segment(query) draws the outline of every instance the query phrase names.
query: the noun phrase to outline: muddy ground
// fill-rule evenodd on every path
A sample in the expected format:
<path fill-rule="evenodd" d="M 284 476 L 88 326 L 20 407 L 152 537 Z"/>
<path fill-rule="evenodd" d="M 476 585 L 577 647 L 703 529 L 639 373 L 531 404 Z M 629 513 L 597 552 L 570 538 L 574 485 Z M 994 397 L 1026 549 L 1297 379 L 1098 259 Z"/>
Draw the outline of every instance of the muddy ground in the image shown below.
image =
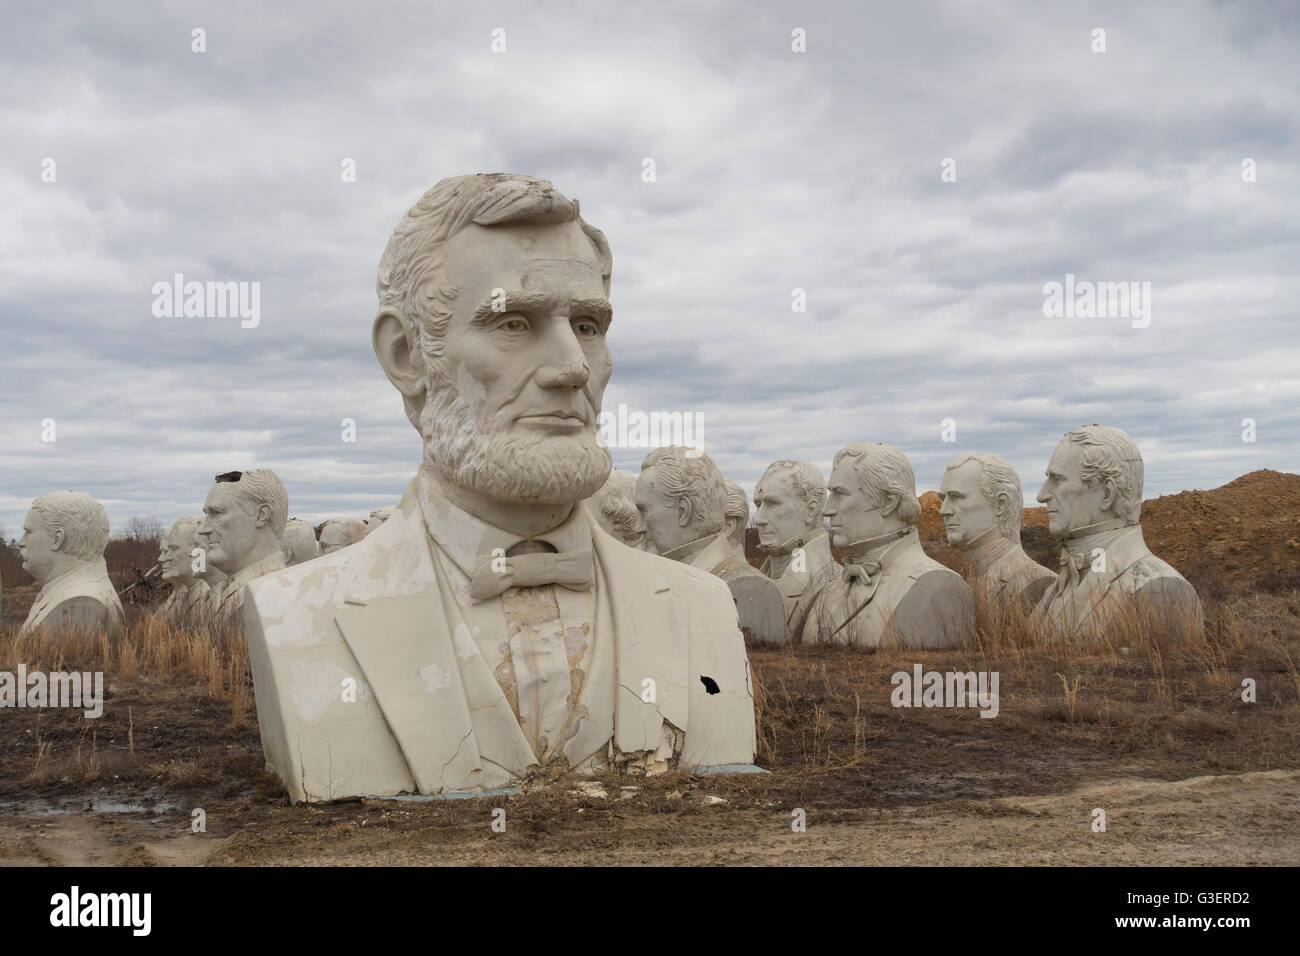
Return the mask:
<path fill-rule="evenodd" d="M 190 639 L 140 631 L 138 652 L 109 652 L 107 705 L 99 721 L 68 711 L 0 710 L 5 731 L 0 762 L 0 865 L 616 864 L 620 865 L 871 864 L 1300 864 L 1300 711 L 1295 661 L 1300 655 L 1300 592 L 1287 595 L 1253 595 L 1207 608 L 1214 637 L 1205 647 L 1047 651 L 1004 644 L 962 651 L 861 653 L 832 647 L 752 652 L 759 718 L 759 762 L 770 774 L 720 777 L 600 778 L 581 787 L 570 781 L 480 800 L 366 801 L 291 807 L 276 781 L 264 775 L 253 704 L 236 665 L 194 638 L 188 654 L 156 655 L 149 641 Z M 930 671 L 996 669 L 1000 676 L 1000 714 L 988 720 L 972 709 L 909 709 L 890 706 L 891 675 L 917 664 Z M 10 652 L 40 659 L 40 651 L 0 641 L 0 668 L 14 666 Z M 96 664 L 94 649 L 64 649 L 66 667 Z M 1242 701 L 1242 677 L 1256 681 L 1256 701 Z M 191 832 L 194 810 L 202 809 L 206 831 Z M 504 833 L 492 828 L 496 808 L 505 808 Z M 1093 831 L 1097 808 L 1105 811 L 1106 832 Z M 806 830 L 792 828 L 801 809 Z"/>

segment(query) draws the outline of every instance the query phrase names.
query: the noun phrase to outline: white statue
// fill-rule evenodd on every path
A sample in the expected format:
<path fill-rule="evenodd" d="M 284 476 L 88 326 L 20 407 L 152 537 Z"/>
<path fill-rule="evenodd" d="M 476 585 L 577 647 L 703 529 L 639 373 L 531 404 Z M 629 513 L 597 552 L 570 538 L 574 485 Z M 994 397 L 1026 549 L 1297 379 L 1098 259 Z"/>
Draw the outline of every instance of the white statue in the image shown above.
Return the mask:
<path fill-rule="evenodd" d="M 942 502 L 940 512 L 949 544 L 966 555 L 973 579 L 991 599 L 1016 603 L 1027 612 L 1033 609 L 1057 575 L 1031 559 L 1020 545 L 1023 505 L 1021 482 L 1010 463 L 999 456 L 988 453 L 967 453 L 956 457 L 947 466 L 939 492 Z"/>
<path fill-rule="evenodd" d="M 162 537 L 158 559 L 162 580 L 172 585 L 171 593 L 154 612 L 154 617 L 172 624 L 179 624 L 192 614 L 207 607 L 210 602 L 210 585 L 195 573 L 192 552 L 195 546 L 197 529 L 202 520 L 200 515 L 178 518 Z"/>
<path fill-rule="evenodd" d="M 519 175 L 481 174 L 442 180 L 401 219 L 381 260 L 372 340 L 381 365 L 424 440 L 424 462 L 391 518 L 361 543 L 253 582 L 244 608 L 262 740 L 268 762 L 295 800 L 483 790 L 512 784 L 539 772 L 592 771 L 614 766 L 650 774 L 678 767 L 751 764 L 755 745 L 754 709 L 747 658 L 728 591 L 716 578 L 630 548 L 595 529 L 582 503 L 608 478 L 612 459 L 598 437 L 597 418 L 612 366 L 607 342 L 611 256 L 606 241 L 549 182 Z"/>
<path fill-rule="evenodd" d="M 246 584 L 260 576 L 286 567 L 279 540 L 287 523 L 288 497 L 284 486 L 274 472 L 268 469 L 256 469 L 244 472 L 232 472 L 219 475 L 204 504 L 204 516 L 197 531 L 198 542 L 206 553 L 206 562 L 229 576 L 221 588 L 213 591 L 213 609 L 220 615 L 236 613 L 243 604 Z"/>
<path fill-rule="evenodd" d="M 637 508 L 644 514 L 648 542 L 663 556 L 712 573 L 727 583 L 735 602 L 741 628 L 758 644 L 781 644 L 786 641 L 784 606 L 776 586 L 738 554 L 728 537 L 725 480 L 710 456 L 678 445 L 655 449 L 644 459 L 636 488 Z"/>
<path fill-rule="evenodd" d="M 326 521 L 321 528 L 320 541 L 320 554 L 329 554 L 357 543 L 366 537 L 366 525 L 360 519 L 349 517 L 336 517 Z"/>
<path fill-rule="evenodd" d="M 314 526 L 305 520 L 297 518 L 289 518 L 280 539 L 281 551 L 286 567 L 298 565 L 317 556 L 322 552 L 316 536 Z"/>
<path fill-rule="evenodd" d="M 118 627 L 123 621 L 123 608 L 108 575 L 103 555 L 110 533 L 109 520 L 103 507 L 91 496 L 80 492 L 60 491 L 46 494 L 35 499 L 25 519 L 18 547 L 24 569 L 42 585 L 22 628 L 23 634 L 44 626 L 53 632 L 69 629 Z"/>
<path fill-rule="evenodd" d="M 385 506 L 371 511 L 365 526 L 365 534 L 368 535 L 372 533 L 388 519 L 392 515 L 395 510 L 395 506 Z"/>
<path fill-rule="evenodd" d="M 856 443 L 842 448 L 834 459 L 825 509 L 833 544 L 847 552 L 842 573 L 824 587 L 811 608 L 802 634 L 803 643 L 837 643 L 867 649 L 894 646 L 919 649 L 955 647 L 975 635 L 974 594 L 960 575 L 928 557 L 921 546 L 916 528 L 921 512 L 910 462 L 901 450 L 885 443 Z"/>
<path fill-rule="evenodd" d="M 637 507 L 635 497 L 636 476 L 626 471 L 614 469 L 600 489 L 586 503 L 588 509 L 599 525 L 608 533 L 628 546 L 642 551 L 646 548 L 644 519 Z"/>
<path fill-rule="evenodd" d="M 842 571 L 833 558 L 823 512 L 826 496 L 826 486 L 820 470 L 810 462 L 781 460 L 769 465 L 755 487 L 755 526 L 758 532 L 760 548 L 767 557 L 759 570 L 776 583 L 784 601 L 787 631 L 792 640 L 799 640 L 809 611 L 821 589 Z"/>
<path fill-rule="evenodd" d="M 741 485 L 724 477 L 725 490 L 724 511 L 724 535 L 734 555 L 748 564 L 745 547 L 745 538 L 750 516 L 749 498 Z"/>
<path fill-rule="evenodd" d="M 1126 628 L 1138 615 L 1149 616 L 1151 625 L 1179 636 L 1199 636 L 1203 629 L 1202 607 L 1193 587 L 1171 565 L 1152 554 L 1145 544 L 1140 525 L 1144 469 L 1140 452 L 1131 438 L 1119 428 L 1090 424 L 1068 432 L 1054 450 L 1037 500 L 1047 506 L 1050 534 L 1062 540 L 1061 570 L 1035 610 L 1034 619 L 1048 638 L 1064 636 L 1087 640 L 1099 639 L 1113 627 Z"/>

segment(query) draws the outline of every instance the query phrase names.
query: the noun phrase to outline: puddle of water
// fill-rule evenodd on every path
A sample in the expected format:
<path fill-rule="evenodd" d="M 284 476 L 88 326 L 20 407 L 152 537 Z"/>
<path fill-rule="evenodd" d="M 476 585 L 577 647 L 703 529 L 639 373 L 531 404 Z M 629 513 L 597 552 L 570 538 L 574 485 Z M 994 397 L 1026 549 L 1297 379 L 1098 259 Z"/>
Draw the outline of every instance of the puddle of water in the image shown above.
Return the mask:
<path fill-rule="evenodd" d="M 111 796 L 76 798 L 56 802 L 48 799 L 36 799 L 20 802 L 9 801 L 0 803 L 0 813 L 25 816 L 44 817 L 86 813 L 122 814 L 137 813 L 156 815 L 179 809 L 175 803 L 147 798 L 126 798 Z"/>

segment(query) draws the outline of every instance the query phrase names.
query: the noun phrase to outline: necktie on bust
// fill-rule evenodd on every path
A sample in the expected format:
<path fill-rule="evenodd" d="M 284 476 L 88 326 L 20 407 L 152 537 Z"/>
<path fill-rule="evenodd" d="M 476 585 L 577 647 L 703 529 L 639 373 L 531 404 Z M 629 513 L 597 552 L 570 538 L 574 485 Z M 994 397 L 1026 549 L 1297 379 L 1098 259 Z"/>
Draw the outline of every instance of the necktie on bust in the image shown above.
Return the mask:
<path fill-rule="evenodd" d="M 476 601 L 484 601 L 497 596 L 512 587 L 527 587 L 556 585 L 577 591 L 591 590 L 595 585 L 594 562 L 591 550 L 557 553 L 538 552 L 509 555 L 503 558 L 489 558 L 481 564 L 471 579 L 470 596 Z"/>
<path fill-rule="evenodd" d="M 843 567 L 843 577 L 846 583 L 868 587 L 872 585 L 875 578 L 880 572 L 882 565 L 879 560 L 871 560 L 859 564 L 851 563 L 845 563 Z"/>

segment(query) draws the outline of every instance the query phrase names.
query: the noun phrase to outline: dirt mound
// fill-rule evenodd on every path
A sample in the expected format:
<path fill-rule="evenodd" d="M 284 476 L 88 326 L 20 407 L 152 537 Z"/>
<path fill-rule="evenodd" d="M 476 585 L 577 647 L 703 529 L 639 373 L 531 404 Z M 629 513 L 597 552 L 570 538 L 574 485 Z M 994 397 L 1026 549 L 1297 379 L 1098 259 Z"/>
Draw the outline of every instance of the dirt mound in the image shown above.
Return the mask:
<path fill-rule="evenodd" d="M 1142 510 L 1143 535 L 1153 552 L 1176 567 L 1199 589 L 1222 590 L 1242 585 L 1269 591 L 1300 586 L 1300 475 L 1262 469 L 1243 476 L 1216 489 L 1186 491 L 1145 501 Z"/>
<path fill-rule="evenodd" d="M 1216 489 L 1187 491 L 1146 500 L 1142 506 L 1143 536 L 1153 552 L 1183 573 L 1199 591 L 1219 594 L 1239 587 L 1270 591 L 1300 587 L 1300 475 L 1272 470 L 1260 470 L 1246 474 Z M 1056 550 L 1046 533 L 1047 519 L 1045 507 L 1024 508 L 1022 542 L 1031 555 L 1049 566 L 1055 565 L 1048 552 Z M 923 541 L 942 541 L 943 530 L 938 493 L 927 490 L 919 499 L 923 508 L 918 530 Z"/>

